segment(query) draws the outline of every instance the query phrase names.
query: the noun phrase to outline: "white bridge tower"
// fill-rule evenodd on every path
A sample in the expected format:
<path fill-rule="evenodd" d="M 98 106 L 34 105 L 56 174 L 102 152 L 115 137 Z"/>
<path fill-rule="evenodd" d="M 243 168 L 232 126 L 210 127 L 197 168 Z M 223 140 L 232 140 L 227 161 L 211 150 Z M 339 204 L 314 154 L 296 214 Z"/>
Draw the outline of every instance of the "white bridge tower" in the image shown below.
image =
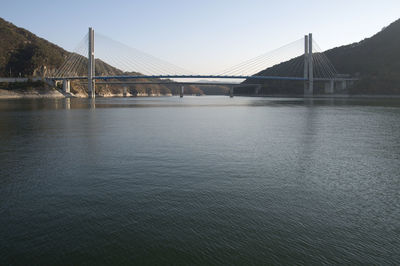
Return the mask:
<path fill-rule="evenodd" d="M 95 67 L 94 48 L 94 31 L 90 26 L 89 30 L 88 39 L 88 94 L 89 98 L 95 98 L 95 82 L 93 78 L 95 75 Z"/>
<path fill-rule="evenodd" d="M 313 94 L 314 81 L 313 64 L 313 48 L 312 41 L 313 43 L 312 37 L 312 33 L 311 33 L 307 36 L 305 36 L 305 44 L 304 65 L 304 77 L 305 81 L 304 86 L 304 96 L 312 96 Z"/>

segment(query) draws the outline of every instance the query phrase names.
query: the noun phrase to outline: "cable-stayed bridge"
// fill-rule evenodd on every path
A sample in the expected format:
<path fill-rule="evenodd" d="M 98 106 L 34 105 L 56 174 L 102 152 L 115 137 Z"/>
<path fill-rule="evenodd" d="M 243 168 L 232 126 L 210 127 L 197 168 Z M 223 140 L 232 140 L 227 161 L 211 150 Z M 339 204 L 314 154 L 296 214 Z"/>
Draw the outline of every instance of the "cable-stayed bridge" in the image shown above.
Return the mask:
<path fill-rule="evenodd" d="M 64 91 L 69 93 L 71 80 L 84 80 L 87 84 L 89 97 L 96 97 L 96 84 L 169 84 L 232 85 L 230 93 L 233 97 L 233 85 L 245 80 L 249 83 L 253 82 L 259 88 L 261 83 L 269 80 L 282 81 L 300 81 L 304 83 L 304 96 L 312 96 L 314 92 L 314 82 L 325 82 L 325 93 L 333 93 L 335 86 L 345 89 L 347 82 L 356 80 L 348 76 L 339 74 L 335 68 L 313 39 L 311 34 L 307 35 L 302 38 L 291 43 L 216 73 L 198 74 L 125 45 L 100 34 L 94 35 L 94 29 L 90 28 L 88 33 L 64 62 L 59 69 L 46 77 L 56 82 L 62 81 Z M 183 96 L 184 85 L 179 93 Z M 191 80 L 185 82 L 181 80 Z"/>

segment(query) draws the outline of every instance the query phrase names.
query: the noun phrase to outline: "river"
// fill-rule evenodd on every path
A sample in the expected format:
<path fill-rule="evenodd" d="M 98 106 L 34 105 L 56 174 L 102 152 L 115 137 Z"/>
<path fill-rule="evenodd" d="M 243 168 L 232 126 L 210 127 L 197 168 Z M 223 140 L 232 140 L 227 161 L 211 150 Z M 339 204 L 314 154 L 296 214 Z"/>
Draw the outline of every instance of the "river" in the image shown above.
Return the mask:
<path fill-rule="evenodd" d="M 0 100 L 0 265 L 69 264 L 221 264 L 225 265 L 244 264 L 370 264 L 400 264 L 400 99 L 316 99 L 186 96 L 181 99 L 176 97 L 123 98 L 73 99 Z"/>

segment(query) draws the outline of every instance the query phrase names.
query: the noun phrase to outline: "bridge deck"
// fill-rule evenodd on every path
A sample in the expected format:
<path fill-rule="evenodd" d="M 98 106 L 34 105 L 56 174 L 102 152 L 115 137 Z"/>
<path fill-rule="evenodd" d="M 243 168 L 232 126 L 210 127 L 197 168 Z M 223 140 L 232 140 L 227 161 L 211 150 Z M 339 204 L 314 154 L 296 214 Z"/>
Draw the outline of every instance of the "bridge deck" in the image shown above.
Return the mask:
<path fill-rule="evenodd" d="M 294 77 L 272 76 L 230 76 L 208 75 L 134 75 L 130 76 L 94 76 L 93 79 L 106 81 L 111 80 L 117 80 L 140 79 L 239 79 L 246 80 L 244 79 L 261 80 L 276 80 L 299 81 L 306 81 L 307 79 L 303 77 Z M 352 78 L 314 78 L 314 81 L 328 81 L 332 80 L 339 81 L 353 81 L 358 79 Z M 87 76 L 76 76 L 74 77 L 49 77 L 49 79 L 58 80 L 78 80 L 87 79 Z"/>
<path fill-rule="evenodd" d="M 147 82 L 127 81 L 96 81 L 96 85 L 102 84 L 115 85 L 130 85 L 128 84 L 135 85 L 144 85 L 148 84 L 149 85 L 153 84 L 160 85 L 190 85 L 211 86 L 219 86 L 217 85 L 224 86 L 233 86 L 242 85 L 242 83 L 238 82 L 239 83 L 227 82 L 186 82 L 176 81 L 170 82 L 160 81 L 156 81 L 152 82 L 152 81 Z M 258 84 L 249 84 L 252 85 L 260 85 Z M 248 85 L 247 82 L 246 85 Z"/>
<path fill-rule="evenodd" d="M 292 80 L 303 81 L 307 79 L 300 77 L 292 77 L 270 76 L 230 76 L 208 75 L 133 75 L 131 76 L 94 76 L 93 79 L 98 80 L 106 80 L 115 79 L 119 80 L 130 79 L 170 79 L 174 78 L 185 79 L 258 79 L 281 80 Z M 76 76 L 74 77 L 50 77 L 48 78 L 58 80 L 71 79 L 87 79 L 87 76 Z"/>

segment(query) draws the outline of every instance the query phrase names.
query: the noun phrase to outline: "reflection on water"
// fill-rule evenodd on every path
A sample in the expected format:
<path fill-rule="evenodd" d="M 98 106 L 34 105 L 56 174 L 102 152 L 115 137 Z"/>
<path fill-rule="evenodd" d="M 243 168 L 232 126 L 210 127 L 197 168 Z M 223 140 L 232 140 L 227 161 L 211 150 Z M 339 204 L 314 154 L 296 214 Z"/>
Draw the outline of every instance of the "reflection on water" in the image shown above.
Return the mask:
<path fill-rule="evenodd" d="M 69 98 L 65 98 L 63 102 L 64 102 L 64 109 L 68 110 L 71 109 L 71 99 Z"/>
<path fill-rule="evenodd" d="M 400 99 L 330 99 L 215 97 L 151 97 L 147 98 L 129 98 L 0 100 L 0 265 L 61 264 L 163 264 L 170 262 L 183 264 L 399 264 L 400 174 Z"/>

